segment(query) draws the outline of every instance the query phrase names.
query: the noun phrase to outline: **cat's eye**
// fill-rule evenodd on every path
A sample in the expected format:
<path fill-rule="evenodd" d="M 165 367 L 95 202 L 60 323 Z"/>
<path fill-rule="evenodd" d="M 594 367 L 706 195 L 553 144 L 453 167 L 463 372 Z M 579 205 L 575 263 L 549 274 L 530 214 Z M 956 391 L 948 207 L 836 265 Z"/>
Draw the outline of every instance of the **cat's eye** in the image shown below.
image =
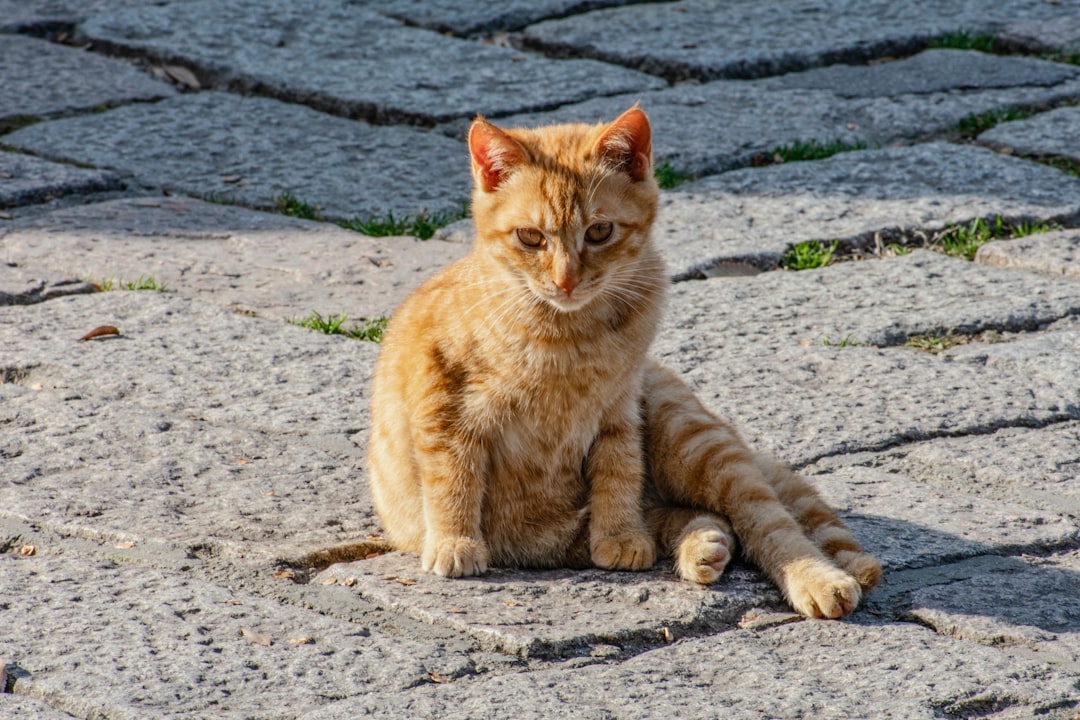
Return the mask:
<path fill-rule="evenodd" d="M 611 236 L 613 232 L 613 224 L 609 222 L 602 222 L 591 225 L 585 232 L 585 239 L 588 243 L 595 244 L 599 244 L 607 241 Z"/>
<path fill-rule="evenodd" d="M 517 238 L 522 244 L 530 248 L 538 248 L 544 243 L 545 239 L 544 235 L 540 230 L 533 228 L 518 228 L 516 231 Z"/>

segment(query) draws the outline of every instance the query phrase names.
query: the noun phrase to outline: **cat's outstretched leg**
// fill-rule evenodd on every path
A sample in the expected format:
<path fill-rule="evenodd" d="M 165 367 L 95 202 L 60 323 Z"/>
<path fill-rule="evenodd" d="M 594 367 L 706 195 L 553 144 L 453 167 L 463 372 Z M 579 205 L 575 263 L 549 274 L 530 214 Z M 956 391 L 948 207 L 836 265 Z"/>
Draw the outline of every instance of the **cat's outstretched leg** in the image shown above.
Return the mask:
<path fill-rule="evenodd" d="M 754 462 L 772 485 L 777 495 L 810 538 L 839 567 L 851 574 L 859 583 L 865 594 L 878 585 L 882 570 L 878 560 L 865 552 L 849 530 L 840 519 L 835 510 L 826 503 L 809 481 L 769 456 L 757 455 Z"/>
<path fill-rule="evenodd" d="M 735 550 L 734 534 L 729 523 L 725 519 L 714 513 L 688 508 L 654 507 L 646 510 L 646 518 L 662 551 L 674 558 L 676 571 L 681 578 L 701 584 L 708 584 L 717 580 L 722 574 Z"/>
<path fill-rule="evenodd" d="M 796 610 L 810 617 L 838 618 L 852 612 L 862 598 L 862 588 L 855 578 L 832 563 L 806 533 L 778 496 L 771 481 L 763 474 L 754 454 L 731 427 L 707 411 L 674 373 L 651 361 L 646 370 L 643 397 L 645 440 L 650 477 L 664 504 L 704 509 L 729 518 L 747 556 L 766 572 Z"/>

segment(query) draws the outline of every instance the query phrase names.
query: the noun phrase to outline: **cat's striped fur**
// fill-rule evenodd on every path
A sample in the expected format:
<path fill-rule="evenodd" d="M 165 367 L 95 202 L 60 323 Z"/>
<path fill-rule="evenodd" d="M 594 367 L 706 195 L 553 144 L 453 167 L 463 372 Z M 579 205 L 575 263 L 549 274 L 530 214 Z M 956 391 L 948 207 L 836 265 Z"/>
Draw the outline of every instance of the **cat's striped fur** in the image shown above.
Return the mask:
<path fill-rule="evenodd" d="M 635 106 L 612 123 L 504 130 L 477 118 L 468 136 L 476 184 L 472 207 L 478 235 L 470 255 L 436 275 L 408 298 L 390 321 L 376 371 L 369 470 L 375 504 L 390 540 L 400 549 L 419 552 L 424 569 L 452 577 L 482 573 L 489 565 L 533 567 L 567 566 L 638 570 L 652 566 L 658 554 L 673 557 L 681 577 L 703 584 L 719 578 L 739 537 L 743 552 L 766 571 L 797 610 L 809 616 L 839 617 L 851 611 L 879 578 L 880 568 L 803 478 L 748 449 L 731 427 L 708 412 L 677 377 L 646 356 L 662 313 L 668 275 L 650 236 L 659 193 L 652 175 L 651 132 L 646 115 Z"/>

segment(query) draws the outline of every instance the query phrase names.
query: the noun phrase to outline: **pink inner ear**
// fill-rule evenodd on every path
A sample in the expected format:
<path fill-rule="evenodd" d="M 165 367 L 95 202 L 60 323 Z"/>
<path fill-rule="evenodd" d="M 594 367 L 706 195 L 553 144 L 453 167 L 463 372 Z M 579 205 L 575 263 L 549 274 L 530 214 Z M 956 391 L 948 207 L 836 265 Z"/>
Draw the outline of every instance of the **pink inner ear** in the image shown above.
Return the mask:
<path fill-rule="evenodd" d="M 468 140 L 476 178 L 483 191 L 490 192 L 498 188 L 508 175 L 524 158 L 521 148 L 516 141 L 500 129 L 479 117 L 470 128 Z"/>
<path fill-rule="evenodd" d="M 621 169 L 627 172 L 635 182 L 645 179 L 651 165 L 651 127 L 646 114 L 639 108 L 635 106 L 624 113 L 610 125 L 598 143 L 601 152 L 611 160 Z"/>

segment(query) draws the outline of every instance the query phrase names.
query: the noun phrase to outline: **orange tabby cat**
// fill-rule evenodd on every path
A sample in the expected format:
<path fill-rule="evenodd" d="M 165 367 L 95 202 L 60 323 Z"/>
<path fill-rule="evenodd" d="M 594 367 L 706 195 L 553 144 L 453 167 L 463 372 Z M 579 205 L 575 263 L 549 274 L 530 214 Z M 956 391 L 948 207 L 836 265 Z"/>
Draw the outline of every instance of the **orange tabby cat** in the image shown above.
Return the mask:
<path fill-rule="evenodd" d="M 837 618 L 851 612 L 880 577 L 880 564 L 863 551 L 843 524 L 803 478 L 750 450 L 727 424 L 710 414 L 675 375 L 646 356 L 662 313 L 668 275 L 650 236 L 660 194 L 652 173 L 651 132 L 646 114 L 635 106 L 611 123 L 508 130 L 477 118 L 468 134 L 475 184 L 472 208 L 478 234 L 471 254 L 436 275 L 406 300 L 389 324 L 376 370 L 372 402 L 373 428 L 369 454 L 371 488 L 381 520 L 394 547 L 420 553 L 423 569 L 451 578 L 483 573 L 488 566 L 575 567 L 639 570 L 652 566 L 658 554 L 673 556 L 680 577 L 707 584 L 720 577 L 739 537 L 743 552 L 776 582 L 794 608 L 807 616 Z"/>

